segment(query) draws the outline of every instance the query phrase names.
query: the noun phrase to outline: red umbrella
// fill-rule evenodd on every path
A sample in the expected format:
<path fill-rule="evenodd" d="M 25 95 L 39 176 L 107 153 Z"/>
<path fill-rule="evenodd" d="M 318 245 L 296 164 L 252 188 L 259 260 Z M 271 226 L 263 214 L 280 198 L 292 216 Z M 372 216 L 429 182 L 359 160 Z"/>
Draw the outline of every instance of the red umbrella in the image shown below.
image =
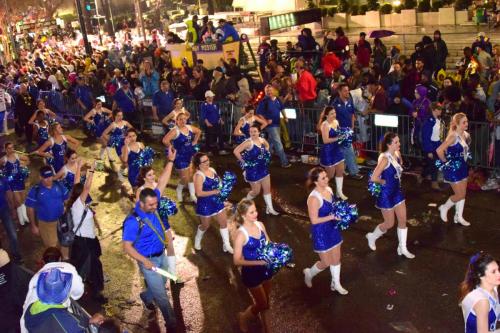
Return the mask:
<path fill-rule="evenodd" d="M 391 36 L 395 34 L 396 33 L 394 31 L 386 30 L 381 29 L 383 30 L 374 30 L 370 32 L 369 37 L 370 38 L 382 38 Z"/>

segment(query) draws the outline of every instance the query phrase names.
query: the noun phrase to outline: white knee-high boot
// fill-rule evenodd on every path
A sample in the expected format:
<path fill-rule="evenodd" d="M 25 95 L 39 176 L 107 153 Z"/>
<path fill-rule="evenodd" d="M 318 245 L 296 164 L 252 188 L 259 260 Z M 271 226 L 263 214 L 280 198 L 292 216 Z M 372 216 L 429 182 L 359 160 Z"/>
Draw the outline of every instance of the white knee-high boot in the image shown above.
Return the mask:
<path fill-rule="evenodd" d="M 445 204 L 440 205 L 438 209 L 440 213 L 440 217 L 443 222 L 448 222 L 447 216 L 448 210 L 456 204 L 456 203 L 451 200 L 449 197 Z"/>
<path fill-rule="evenodd" d="M 385 232 L 382 231 L 378 225 L 377 226 L 373 232 L 365 234 L 368 241 L 368 245 L 371 250 L 375 251 L 376 249 L 376 240 L 382 236 Z"/>
<path fill-rule="evenodd" d="M 198 226 L 194 242 L 194 247 L 196 250 L 200 250 L 202 249 L 201 244 L 202 239 L 206 231 L 202 231 Z"/>
<path fill-rule="evenodd" d="M 411 259 L 415 258 L 415 255 L 409 252 L 406 245 L 408 228 L 404 228 L 404 229 L 398 227 L 397 230 L 397 234 L 399 242 L 398 248 L 397 251 L 398 255 L 403 255 L 407 258 Z"/>
<path fill-rule="evenodd" d="M 220 234 L 223 241 L 223 252 L 228 252 L 232 254 L 233 254 L 233 249 L 230 242 L 229 236 L 229 232 L 227 227 L 225 228 L 220 228 Z"/>
<path fill-rule="evenodd" d="M 456 207 L 456 210 L 454 218 L 454 223 L 456 223 L 460 224 L 464 226 L 470 226 L 470 223 L 463 218 L 463 214 L 465 203 L 465 199 L 463 199 L 455 203 Z"/>
<path fill-rule="evenodd" d="M 341 286 L 340 279 L 341 264 L 337 264 L 339 265 L 330 265 L 330 271 L 332 276 L 331 289 L 332 291 L 336 291 L 340 294 L 343 295 L 347 295 L 348 291 Z"/>
<path fill-rule="evenodd" d="M 183 200 L 183 195 L 182 195 L 183 193 L 184 185 L 180 183 L 178 183 L 176 190 L 177 197 L 177 201 L 180 202 L 184 201 Z"/>
<path fill-rule="evenodd" d="M 176 275 L 176 257 L 175 255 L 173 256 L 167 256 L 166 261 L 167 259 L 167 271 L 173 275 Z"/>
<path fill-rule="evenodd" d="M 266 214 L 277 215 L 279 215 L 279 213 L 273 209 L 272 197 L 271 194 L 264 194 L 263 196 L 266 206 Z"/>
<path fill-rule="evenodd" d="M 195 203 L 197 202 L 197 199 L 195 193 L 195 187 L 193 182 L 189 182 L 188 184 L 188 188 L 191 200 L 192 201 Z"/>
<path fill-rule="evenodd" d="M 28 223 L 29 223 L 29 219 L 27 214 L 27 210 L 25 204 L 23 204 L 19 207 L 21 208 L 21 213 L 25 222 Z"/>
<path fill-rule="evenodd" d="M 251 191 L 249 192 L 248 193 L 245 199 L 247 200 L 251 200 L 255 199 L 255 197 L 252 193 Z"/>
<path fill-rule="evenodd" d="M 342 191 L 343 185 L 343 177 L 335 177 L 336 189 L 336 193 L 338 197 L 342 200 L 346 200 L 348 199 L 343 193 L 343 189 Z"/>
<path fill-rule="evenodd" d="M 100 160 L 103 160 L 104 159 L 104 155 L 106 151 L 106 148 L 102 147 L 100 150 L 99 157 Z"/>
<path fill-rule="evenodd" d="M 105 148 L 108 156 L 109 161 L 112 162 L 114 161 L 111 154 L 112 154 L 111 147 L 107 147 Z"/>
<path fill-rule="evenodd" d="M 21 206 L 20 206 L 16 208 L 17 216 L 18 216 L 18 220 L 20 224 L 20 225 L 24 226 L 25 225 L 25 221 L 22 213 L 22 209 Z"/>
<path fill-rule="evenodd" d="M 324 270 L 325 269 L 320 269 L 318 268 L 316 263 L 310 268 L 306 268 L 303 270 L 304 276 L 304 281 L 307 287 L 311 288 L 312 286 L 312 280 L 314 277 L 315 276 Z"/>

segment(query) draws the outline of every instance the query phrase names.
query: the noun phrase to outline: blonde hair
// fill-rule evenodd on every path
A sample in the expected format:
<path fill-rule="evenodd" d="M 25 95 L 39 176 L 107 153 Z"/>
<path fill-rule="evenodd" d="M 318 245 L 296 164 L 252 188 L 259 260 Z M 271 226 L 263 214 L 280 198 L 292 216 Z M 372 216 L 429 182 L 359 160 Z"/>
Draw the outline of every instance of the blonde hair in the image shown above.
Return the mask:
<path fill-rule="evenodd" d="M 54 137 L 56 128 L 60 125 L 58 122 L 54 122 L 51 126 L 50 124 L 49 131 L 49 133 L 51 137 Z"/>
<path fill-rule="evenodd" d="M 466 114 L 461 112 L 459 113 L 454 114 L 451 120 L 448 135 L 449 135 L 457 130 L 458 126 L 464 117 L 465 118 L 466 118 Z"/>
<path fill-rule="evenodd" d="M 244 198 L 237 204 L 235 213 L 232 218 L 235 222 L 239 224 L 243 224 L 244 220 L 243 216 L 247 213 L 249 208 L 256 203 L 252 200 Z"/>

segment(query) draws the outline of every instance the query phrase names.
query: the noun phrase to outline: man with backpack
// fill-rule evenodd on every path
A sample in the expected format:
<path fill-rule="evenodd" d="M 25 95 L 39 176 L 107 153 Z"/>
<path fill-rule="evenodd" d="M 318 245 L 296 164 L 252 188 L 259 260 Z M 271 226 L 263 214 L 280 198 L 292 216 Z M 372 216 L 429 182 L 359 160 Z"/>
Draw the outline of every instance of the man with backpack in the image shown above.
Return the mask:
<path fill-rule="evenodd" d="M 32 233 L 41 237 L 45 247 L 58 247 L 57 224 L 64 212 L 64 202 L 69 198 L 69 190 L 59 182 L 53 180 L 54 174 L 50 166 L 44 166 L 40 168 L 40 182 L 32 187 L 27 195 L 25 203 Z M 63 259 L 68 261 L 69 257 L 69 252 L 68 248 L 62 247 Z"/>
<path fill-rule="evenodd" d="M 139 201 L 131 213 L 125 220 L 123 224 L 123 236 L 122 236 L 124 252 L 137 261 L 141 272 L 146 282 L 147 290 L 141 293 L 140 297 L 147 309 L 154 309 L 155 302 L 162 313 L 169 333 L 176 331 L 176 319 L 167 294 L 165 278 L 154 271 L 155 267 L 166 270 L 168 267 L 168 263 L 165 251 L 167 241 L 165 232 L 167 228 L 157 214 L 158 198 L 156 193 L 153 189 L 145 188 L 140 192 Z M 169 159 L 167 163 L 173 166 L 173 160 Z"/>

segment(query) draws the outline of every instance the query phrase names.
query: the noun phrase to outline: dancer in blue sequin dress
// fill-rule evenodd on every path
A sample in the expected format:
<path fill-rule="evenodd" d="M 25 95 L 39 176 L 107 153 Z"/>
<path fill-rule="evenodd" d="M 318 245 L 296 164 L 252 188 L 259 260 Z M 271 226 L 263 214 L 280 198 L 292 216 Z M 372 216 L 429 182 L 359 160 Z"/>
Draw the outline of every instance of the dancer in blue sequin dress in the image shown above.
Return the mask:
<path fill-rule="evenodd" d="M 465 203 L 466 193 L 467 187 L 468 169 L 467 161 L 469 153 L 469 149 L 468 142 L 470 142 L 470 136 L 467 131 L 468 125 L 468 119 L 464 113 L 457 113 L 452 118 L 448 135 L 445 141 L 437 148 L 436 152 L 443 165 L 442 169 L 444 178 L 451 186 L 454 193 L 444 204 L 439 206 L 440 217 L 444 222 L 448 221 L 447 215 L 450 208 L 455 206 L 454 223 L 458 223 L 464 226 L 468 226 L 471 224 L 463 218 L 463 214 Z"/>
<path fill-rule="evenodd" d="M 401 180 L 403 171 L 400 150 L 400 141 L 398 135 L 389 131 L 384 136 L 382 143 L 382 152 L 378 159 L 378 163 L 371 177 L 371 181 L 381 185 L 381 190 L 375 206 L 381 210 L 384 222 L 378 225 L 373 232 L 366 234 L 368 245 L 374 252 L 376 249 L 376 240 L 382 236 L 385 232 L 393 227 L 397 217 L 397 234 L 399 242 L 397 250 L 397 255 L 403 255 L 407 258 L 411 259 L 415 257 L 407 248 L 407 234 L 408 232 L 406 216 L 406 205 L 404 196 L 401 187 Z"/>
<path fill-rule="evenodd" d="M 48 140 L 49 136 L 49 124 L 47 120 L 45 119 L 45 115 L 44 113 L 39 111 L 40 112 L 35 113 L 29 123 L 33 126 L 33 137 L 36 141 L 37 143 L 37 147 L 40 147 Z"/>
<path fill-rule="evenodd" d="M 104 158 L 104 154 L 107 150 L 108 154 L 108 158 L 110 159 L 110 151 L 109 147 L 107 147 L 105 139 L 102 136 L 103 133 L 112 121 L 112 111 L 102 106 L 102 101 L 97 100 L 94 108 L 85 115 L 83 119 L 86 123 L 87 126 L 95 137 L 101 145 L 100 155 L 99 153 L 100 160 Z"/>
<path fill-rule="evenodd" d="M 138 178 L 141 166 L 140 167 L 139 162 L 140 156 L 145 147 L 143 143 L 137 141 L 137 131 L 134 129 L 128 129 L 127 132 L 124 143 L 124 145 L 122 148 L 121 159 L 124 165 L 128 165 L 128 179 L 131 186 L 134 191 L 138 186 Z"/>
<path fill-rule="evenodd" d="M 250 138 L 250 134 L 249 130 L 251 125 L 256 122 L 261 125 L 261 130 L 267 125 L 266 121 L 259 116 L 254 115 L 255 111 L 255 107 L 252 105 L 247 105 L 244 109 L 244 115 L 239 120 L 235 127 L 233 132 L 234 140 L 237 144 L 240 144 L 246 140 Z"/>
<path fill-rule="evenodd" d="M 243 169 L 243 173 L 245 180 L 250 184 L 251 189 L 246 198 L 251 200 L 258 196 L 262 187 L 263 193 L 263 197 L 266 204 L 266 214 L 279 215 L 279 213 L 274 209 L 271 194 L 271 179 L 269 171 L 269 165 L 271 157 L 269 149 L 269 144 L 265 139 L 260 137 L 260 125 L 257 123 L 253 123 L 250 127 L 250 138 L 245 141 L 236 147 L 233 152 Z"/>
<path fill-rule="evenodd" d="M 460 284 L 461 298 L 460 304 L 465 324 L 465 333 L 495 332 L 499 333 L 500 307 L 498 289 L 500 285 L 499 268 L 498 262 L 490 254 L 479 252 L 470 259 L 464 281 Z"/>
<path fill-rule="evenodd" d="M 323 143 L 320 149 L 320 164 L 327 172 L 329 179 L 335 179 L 336 187 L 336 195 L 343 200 L 347 200 L 347 197 L 343 193 L 343 177 L 345 169 L 344 156 L 342 148 L 338 142 L 339 136 L 339 123 L 336 118 L 336 111 L 332 106 L 327 106 L 322 112 L 318 122 L 318 125 L 321 131 L 322 139 Z"/>
<path fill-rule="evenodd" d="M 80 142 L 69 135 L 64 135 L 62 126 L 58 123 L 53 123 L 50 127 L 49 132 L 50 138 L 35 152 L 40 156 L 47 158 L 47 163 L 52 167 L 55 173 L 59 172 L 60 169 L 64 166 L 65 162 L 65 157 L 67 149 L 69 144 L 75 149 L 79 146 Z"/>
<path fill-rule="evenodd" d="M 332 189 L 328 185 L 329 179 L 326 170 L 321 167 L 316 167 L 309 172 L 308 181 L 309 186 L 314 188 L 310 194 L 307 201 L 308 211 L 311 222 L 311 233 L 314 251 L 319 255 L 320 260 L 315 263 L 311 268 L 307 268 L 303 270 L 305 283 L 310 289 L 312 286 L 312 278 L 329 266 L 332 277 L 331 286 L 331 291 L 337 291 L 342 295 L 348 294 L 347 290 L 343 288 L 340 282 L 341 256 L 341 248 L 342 238 L 340 232 L 336 227 L 336 219 L 333 207 L 333 202 L 334 198 Z"/>
<path fill-rule="evenodd" d="M 177 202 L 183 202 L 183 188 L 187 185 L 192 202 L 196 202 L 196 197 L 190 167 L 191 160 L 195 152 L 195 147 L 200 139 L 201 133 L 199 129 L 187 124 L 188 115 L 182 112 L 177 115 L 176 122 L 176 126 L 169 131 L 164 137 L 162 141 L 166 147 L 173 147 L 176 151 L 176 157 L 174 162 L 174 166 L 180 176 L 180 180 L 177 186 L 176 192 L 177 196 Z"/>
<path fill-rule="evenodd" d="M 107 146 L 115 148 L 116 153 L 119 157 L 121 154 L 121 150 L 124 144 L 125 136 L 127 130 L 134 127 L 130 123 L 123 119 L 123 112 L 119 110 L 115 110 L 114 115 L 114 121 L 103 131 L 102 136 L 107 140 Z"/>
<path fill-rule="evenodd" d="M 18 155 L 15 151 L 14 143 L 6 142 L 4 148 L 6 154 L 0 161 L 0 165 L 2 169 L 3 178 L 7 185 L 7 190 L 6 195 L 9 202 L 9 205 L 13 210 L 15 207 L 19 223 L 22 225 L 29 222 L 25 205 L 24 204 L 26 174 L 23 170 L 23 166 L 25 169 L 29 163 L 29 157 L 22 155 Z"/>
<path fill-rule="evenodd" d="M 162 119 L 162 123 L 167 129 L 169 131 L 176 126 L 177 120 L 177 116 L 182 113 L 182 114 L 186 115 L 187 119 L 186 120 L 186 124 L 190 124 L 190 113 L 184 108 L 183 101 L 181 98 L 176 98 L 173 102 L 173 108 L 171 112 L 170 112 Z"/>
<path fill-rule="evenodd" d="M 224 203 L 217 198 L 220 193 L 219 188 L 221 181 L 214 169 L 210 167 L 210 158 L 204 153 L 199 152 L 194 155 L 192 160 L 194 175 L 194 184 L 197 198 L 196 207 L 196 213 L 199 217 L 201 222 L 197 229 L 194 244 L 195 250 L 201 250 L 201 242 L 204 234 L 210 226 L 211 217 L 215 217 L 220 227 L 220 232 L 223 242 L 223 251 L 233 253 L 233 249 L 230 243 L 229 236 L 229 232 L 227 226 L 227 218 Z"/>
<path fill-rule="evenodd" d="M 244 311 L 239 313 L 238 318 L 241 332 L 248 332 L 248 323 L 251 318 L 260 315 L 262 324 L 264 331 L 269 332 L 270 323 L 269 312 L 269 296 L 271 291 L 273 271 L 267 265 L 265 261 L 258 259 L 258 249 L 264 246 L 270 240 L 263 223 L 258 221 L 258 214 L 253 200 L 242 199 L 237 205 L 234 220 L 241 225 L 239 228 L 234 241 L 234 252 L 233 259 L 234 265 L 241 267 L 241 276 L 243 284 L 248 288 L 255 302 Z"/>

